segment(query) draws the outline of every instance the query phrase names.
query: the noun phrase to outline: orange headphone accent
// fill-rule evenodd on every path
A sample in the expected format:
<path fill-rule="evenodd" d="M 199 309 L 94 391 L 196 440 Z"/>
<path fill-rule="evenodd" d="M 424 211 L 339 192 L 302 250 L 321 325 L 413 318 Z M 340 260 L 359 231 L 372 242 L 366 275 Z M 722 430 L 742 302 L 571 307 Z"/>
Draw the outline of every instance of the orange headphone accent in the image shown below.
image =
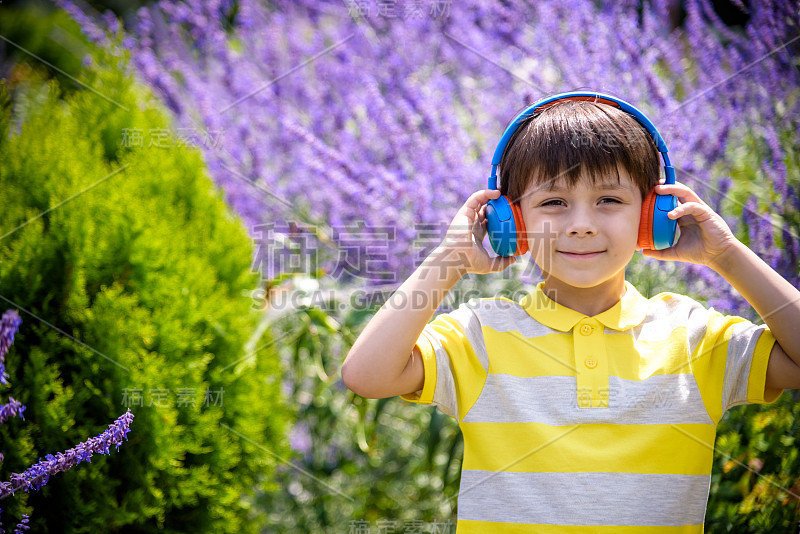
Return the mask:
<path fill-rule="evenodd" d="M 656 248 L 653 242 L 653 223 L 656 206 L 656 202 L 657 196 L 654 189 L 651 189 L 643 200 L 641 210 L 641 217 L 638 235 L 638 240 L 637 245 L 643 249 L 654 249 Z"/>
<path fill-rule="evenodd" d="M 527 253 L 529 249 L 527 233 L 519 203 L 510 203 L 516 224 L 517 236 L 517 247 L 514 255 L 517 256 Z"/>

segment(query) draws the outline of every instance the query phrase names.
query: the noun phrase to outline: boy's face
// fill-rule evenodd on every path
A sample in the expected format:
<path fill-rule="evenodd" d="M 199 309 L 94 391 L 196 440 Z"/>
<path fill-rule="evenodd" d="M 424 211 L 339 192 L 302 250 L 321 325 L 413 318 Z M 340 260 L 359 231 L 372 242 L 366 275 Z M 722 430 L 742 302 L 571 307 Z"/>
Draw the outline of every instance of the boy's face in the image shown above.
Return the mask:
<path fill-rule="evenodd" d="M 583 177 L 573 189 L 562 189 L 566 184 L 557 181 L 553 191 L 547 191 L 548 184 L 533 184 L 519 201 L 527 232 L 532 257 L 543 273 L 547 285 L 553 283 L 565 288 L 591 288 L 602 284 L 624 287 L 624 269 L 638 248 L 637 244 L 642 202 L 641 194 L 625 169 L 619 166 L 620 184 L 612 174 L 594 185 Z M 615 189 L 601 189 L 604 185 Z"/>

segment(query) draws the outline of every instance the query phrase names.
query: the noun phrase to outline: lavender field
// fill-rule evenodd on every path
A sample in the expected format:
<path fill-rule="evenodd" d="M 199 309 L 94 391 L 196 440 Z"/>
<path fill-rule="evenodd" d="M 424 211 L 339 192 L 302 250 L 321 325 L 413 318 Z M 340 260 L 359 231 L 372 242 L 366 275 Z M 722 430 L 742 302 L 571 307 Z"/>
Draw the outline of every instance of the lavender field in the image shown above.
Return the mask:
<path fill-rule="evenodd" d="M 775 217 L 796 217 L 800 202 L 786 167 L 787 152 L 795 145 L 798 75 L 796 60 L 798 15 L 790 3 L 751 10 L 748 27 L 737 32 L 723 25 L 707 2 L 685 2 L 686 19 L 679 30 L 671 27 L 675 2 L 656 2 L 639 12 L 636 2 L 618 2 L 597 10 L 593 2 L 406 2 L 313 2 L 236 3 L 233 24 L 225 17 L 235 6 L 229 2 L 163 2 L 137 12 L 128 40 L 133 66 L 176 116 L 177 127 L 216 134 L 202 146 L 209 169 L 238 215 L 266 241 L 255 263 L 268 279 L 293 268 L 290 259 L 269 251 L 275 233 L 291 233 L 304 254 L 322 255 L 297 271 L 324 266 L 327 280 L 344 283 L 377 284 L 405 279 L 442 234 L 455 208 L 473 191 L 485 186 L 489 157 L 506 123 L 520 108 L 548 94 L 589 88 L 613 94 L 641 106 L 667 139 L 682 181 L 696 188 L 708 203 L 744 217 L 737 230 L 751 239 L 779 272 L 796 281 L 798 223 L 771 225 Z M 719 285 L 705 269 L 684 274 L 720 308 L 742 311 L 735 296 L 708 289 Z M 748 177 L 752 174 L 773 185 L 773 197 L 759 202 Z M 328 238 L 338 250 L 324 246 Z"/>
<path fill-rule="evenodd" d="M 736 235 L 795 287 L 800 283 L 800 152 L 796 138 L 800 121 L 800 16 L 796 2 L 627 1 L 233 0 L 143 2 L 127 6 L 57 0 L 38 11 L 19 5 L 0 6 L 6 136 L 24 135 L 37 106 L 76 109 L 71 132 L 99 132 L 95 144 L 42 168 L 48 178 L 95 156 L 106 164 L 96 177 L 118 168 L 148 184 L 115 201 L 117 206 L 150 195 L 161 197 L 161 209 L 86 211 L 98 228 L 117 217 L 127 220 L 103 252 L 74 263 L 86 267 L 85 278 L 44 267 L 71 263 L 74 253 L 54 253 L 22 270 L 0 270 L 0 295 L 19 294 L 35 312 L 38 301 L 70 303 L 39 311 L 83 343 L 119 336 L 103 353 L 126 352 L 126 344 L 145 347 L 123 362 L 132 372 L 59 360 L 8 368 L 13 379 L 35 390 L 34 373 L 62 381 L 75 399 L 56 408 L 59 387 L 41 398 L 12 389 L 15 398 L 29 405 L 27 426 L 0 426 L 1 482 L 67 442 L 45 438 L 71 420 L 84 438 L 129 409 L 137 415 L 127 443 L 107 459 L 108 467 L 76 467 L 73 482 L 0 500 L 6 527 L 28 514 L 41 531 L 91 532 L 90 524 L 113 525 L 113 531 L 359 532 L 453 532 L 463 443 L 456 422 L 435 411 L 392 399 L 370 400 L 353 395 L 341 382 L 338 368 L 366 321 L 440 242 L 456 210 L 474 191 L 485 188 L 492 154 L 508 121 L 527 104 L 561 91 L 590 90 L 612 94 L 644 110 L 666 140 L 679 182 L 687 184 L 724 218 Z M 773 405 L 739 407 L 720 423 L 705 529 L 709 532 L 796 532 L 800 516 L 799 403 L 791 390 Z M 756 321 L 757 313 L 724 279 L 705 266 L 661 262 L 636 254 L 627 278 L 647 296 L 663 291 L 682 292 L 718 310 Z M 496 275 L 469 275 L 460 281 L 443 311 L 476 296 L 522 296 L 542 275 L 529 257 Z M 157 402 L 130 405 L 130 390 L 218 388 L 224 383 L 232 392 L 218 410 L 160 410 Z M 108 304 L 107 316 L 120 321 L 166 313 L 164 321 L 127 338 L 124 328 L 99 322 L 102 312 L 84 313 L 111 282 L 120 282 L 119 301 L 136 294 L 142 307 Z M 0 235 L 93 182 L 77 179 L 45 201 L 10 184 L 2 197 L 11 204 L 35 199 L 0 228 Z M 37 152 L 21 142 L 6 149 L 8 183 L 34 172 Z M 25 237 L 38 223 L 0 243 L 6 264 L 34 255 Z M 157 244 L 133 244 L 139 229 L 168 218 Z M 87 290 L 71 299 L 31 282 L 38 272 L 66 295 L 77 283 Z M 184 200 L 181 183 L 220 200 L 225 216 L 210 201 Z M 43 331 L 27 331 L 20 347 L 33 347 L 49 333 L 36 319 L 23 317 Z M 239 489 L 225 473 L 249 461 Z M 113 486 L 95 502 L 92 480 Z M 170 272 L 176 266 L 168 281 L 155 283 L 147 271 Z M 80 488 L 80 506 L 67 499 L 70 484 Z M 174 302 L 186 298 L 183 315 L 167 312 Z M 81 226 L 63 238 L 69 251 Z M 195 176 L 208 176 L 210 186 L 197 185 Z M 209 264 L 189 261 L 207 252 Z M 262 391 L 265 405 L 249 404 Z M 204 295 L 182 287 L 208 287 Z"/>

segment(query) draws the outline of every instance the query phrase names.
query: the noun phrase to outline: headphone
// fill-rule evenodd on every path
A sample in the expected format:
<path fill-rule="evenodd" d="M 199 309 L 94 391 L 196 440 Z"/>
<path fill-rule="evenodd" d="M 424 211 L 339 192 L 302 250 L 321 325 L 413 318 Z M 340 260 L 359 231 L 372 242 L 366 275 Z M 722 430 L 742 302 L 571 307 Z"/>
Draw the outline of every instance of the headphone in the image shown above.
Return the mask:
<path fill-rule="evenodd" d="M 667 146 L 654 125 L 643 113 L 630 104 L 607 94 L 577 91 L 558 94 L 541 100 L 529 106 L 516 116 L 506 129 L 494 153 L 491 172 L 488 182 L 488 189 L 498 189 L 496 172 L 509 141 L 522 122 L 529 118 L 537 112 L 558 102 L 573 100 L 597 102 L 613 106 L 633 116 L 648 132 L 653 139 L 664 160 L 665 184 L 675 184 L 675 172 L 670 163 Z M 495 199 L 489 199 L 485 209 L 485 216 L 487 223 L 487 231 L 492 247 L 497 254 L 504 257 L 521 255 L 528 252 L 529 246 L 520 206 L 505 194 Z M 638 238 L 638 245 L 644 249 L 660 250 L 671 247 L 675 240 L 677 220 L 670 220 L 666 214 L 677 207 L 677 199 L 672 195 L 660 195 L 651 190 L 643 200 Z"/>

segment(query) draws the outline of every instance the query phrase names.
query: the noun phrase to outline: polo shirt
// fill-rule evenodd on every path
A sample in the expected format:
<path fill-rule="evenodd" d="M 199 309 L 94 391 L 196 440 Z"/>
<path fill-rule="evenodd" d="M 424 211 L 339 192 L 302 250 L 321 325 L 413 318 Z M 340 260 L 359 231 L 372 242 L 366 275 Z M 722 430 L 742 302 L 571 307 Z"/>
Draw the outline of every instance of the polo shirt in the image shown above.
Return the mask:
<path fill-rule="evenodd" d="M 702 533 L 710 486 L 716 427 L 727 409 L 742 404 L 769 404 L 776 400 L 784 390 L 765 391 L 766 369 L 775 338 L 766 325 L 757 325 L 741 317 L 724 315 L 680 294 L 661 293 L 647 300 L 626 280 L 626 293 L 614 307 L 591 317 L 556 303 L 545 295 L 542 282 L 518 302 L 505 298 L 472 299 L 449 313 L 440 314 L 425 327 L 416 344 L 422 355 L 425 376 L 423 389 L 402 398 L 411 402 L 431 404 L 457 419 L 465 441 L 457 514 L 457 534 L 484 533 Z"/>

